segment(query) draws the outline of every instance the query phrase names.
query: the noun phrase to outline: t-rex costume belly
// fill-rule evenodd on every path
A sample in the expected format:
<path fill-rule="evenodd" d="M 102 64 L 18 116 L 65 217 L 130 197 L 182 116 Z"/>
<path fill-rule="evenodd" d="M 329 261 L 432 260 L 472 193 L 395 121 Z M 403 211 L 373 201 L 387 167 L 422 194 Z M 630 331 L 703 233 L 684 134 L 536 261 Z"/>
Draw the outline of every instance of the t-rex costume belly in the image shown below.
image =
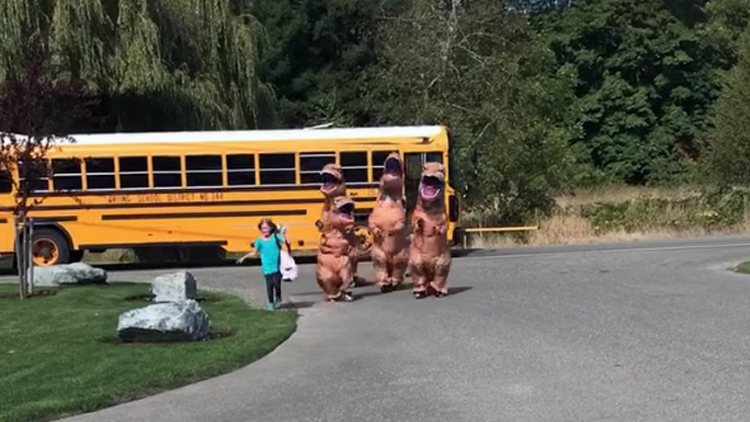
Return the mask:
<path fill-rule="evenodd" d="M 327 217 L 327 213 L 331 210 L 335 199 L 346 195 L 346 187 L 341 166 L 334 164 L 326 164 L 321 172 L 322 185 L 319 190 L 323 193 L 325 200 L 320 219 L 316 225 L 321 231 Z M 355 246 L 352 250 L 350 255 L 350 272 L 351 280 L 348 282 L 353 285 L 358 281 L 357 273 L 358 265 L 358 251 L 356 241 L 359 240 L 355 237 Z"/>
<path fill-rule="evenodd" d="M 438 163 L 424 163 L 419 188 L 418 202 L 412 216 L 412 237 L 409 261 L 410 270 L 414 285 L 413 292 L 416 298 L 421 298 L 432 293 L 439 297 L 448 294 L 446 284 L 452 261 L 447 240 L 447 234 L 448 224 L 445 209 L 445 176 L 443 164 Z"/>
<path fill-rule="evenodd" d="M 354 202 L 346 196 L 340 196 L 335 198 L 331 207 L 322 220 L 322 231 L 321 242 L 317 257 L 316 274 L 317 283 L 323 291 L 328 301 L 352 301 L 352 295 L 348 285 L 351 278 L 351 250 L 355 247 L 354 222 L 353 218 Z"/>
<path fill-rule="evenodd" d="M 398 154 L 394 153 L 385 158 L 384 171 L 380 181 L 380 193 L 375 206 L 369 217 L 368 225 L 373 234 L 373 243 L 371 254 L 375 272 L 375 281 L 383 292 L 392 290 L 402 283 L 409 259 L 409 245 L 403 196 L 403 165 Z"/>

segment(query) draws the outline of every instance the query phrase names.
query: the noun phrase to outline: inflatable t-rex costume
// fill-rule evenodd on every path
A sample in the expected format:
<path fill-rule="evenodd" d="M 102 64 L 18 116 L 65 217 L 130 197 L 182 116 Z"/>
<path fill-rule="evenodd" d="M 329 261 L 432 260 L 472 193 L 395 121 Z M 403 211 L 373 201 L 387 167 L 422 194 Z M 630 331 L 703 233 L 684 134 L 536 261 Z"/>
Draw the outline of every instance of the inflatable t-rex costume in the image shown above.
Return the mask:
<path fill-rule="evenodd" d="M 348 285 L 351 278 L 351 249 L 355 248 L 354 221 L 353 217 L 354 203 L 351 199 L 345 196 L 339 196 L 334 199 L 330 209 L 322 220 L 322 231 L 321 242 L 317 256 L 316 273 L 317 282 L 325 294 L 328 301 L 336 301 L 340 300 L 351 301 L 352 295 Z"/>
<path fill-rule="evenodd" d="M 412 240 L 409 259 L 411 276 L 414 283 L 413 293 L 417 299 L 432 293 L 439 297 L 447 295 L 446 283 L 449 273 L 452 261 L 447 241 L 447 230 L 448 226 L 444 200 L 445 176 L 443 164 L 429 162 L 424 164 L 419 187 L 418 202 L 411 218 L 412 228 Z"/>
<path fill-rule="evenodd" d="M 375 206 L 369 217 L 368 225 L 373 234 L 373 244 L 371 252 L 375 273 L 375 281 L 383 292 L 392 290 L 402 283 L 409 259 L 409 245 L 403 196 L 403 165 L 398 153 L 392 153 L 385 159 L 384 170 L 380 182 L 380 192 Z"/>
<path fill-rule="evenodd" d="M 326 164 L 321 172 L 322 185 L 319 190 L 324 194 L 325 200 L 320 219 L 316 224 L 319 230 L 322 230 L 327 213 L 331 209 L 335 198 L 345 196 L 346 192 L 346 187 L 341 166 L 334 164 Z M 349 283 L 353 288 L 359 280 L 357 276 L 358 262 L 358 250 L 355 242 L 355 246 L 352 250 L 350 258 L 351 268 L 350 274 L 352 278 Z"/>

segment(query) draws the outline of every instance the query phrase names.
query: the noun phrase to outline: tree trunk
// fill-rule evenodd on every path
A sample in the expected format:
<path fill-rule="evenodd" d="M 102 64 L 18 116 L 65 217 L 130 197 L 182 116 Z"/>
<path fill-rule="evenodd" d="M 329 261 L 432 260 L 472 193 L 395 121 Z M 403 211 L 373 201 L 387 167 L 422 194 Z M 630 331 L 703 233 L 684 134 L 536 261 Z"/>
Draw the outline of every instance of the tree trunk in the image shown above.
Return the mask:
<path fill-rule="evenodd" d="M 28 270 L 26 275 L 28 291 L 29 295 L 33 295 L 34 291 L 34 277 L 33 279 L 34 271 L 33 248 L 33 238 L 34 224 L 33 219 L 28 219 L 26 224 L 27 230 L 27 237 L 26 235 L 27 243 L 27 247 L 25 251 L 27 257 L 28 265 Z"/>
<path fill-rule="evenodd" d="M 19 280 L 19 293 L 20 299 L 26 298 L 27 294 L 25 278 L 25 266 L 23 249 L 24 251 L 22 228 L 23 228 L 22 223 L 19 222 L 19 217 L 15 215 L 14 220 L 15 248 L 15 254 L 14 258 L 16 261 Z"/>
<path fill-rule="evenodd" d="M 21 299 L 29 297 L 33 294 L 34 289 L 33 282 L 33 253 L 32 249 L 33 241 L 33 221 L 24 215 L 14 217 L 15 245 L 15 257 L 17 265 L 19 280 L 19 294 Z"/>

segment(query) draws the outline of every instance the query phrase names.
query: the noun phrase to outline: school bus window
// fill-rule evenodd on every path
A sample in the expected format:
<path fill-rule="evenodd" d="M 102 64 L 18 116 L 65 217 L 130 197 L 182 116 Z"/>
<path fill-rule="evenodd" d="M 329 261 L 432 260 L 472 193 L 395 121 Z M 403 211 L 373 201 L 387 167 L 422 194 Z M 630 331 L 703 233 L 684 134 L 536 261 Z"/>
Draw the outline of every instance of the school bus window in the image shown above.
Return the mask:
<path fill-rule="evenodd" d="M 120 185 L 121 189 L 129 189 L 148 188 L 148 170 L 147 157 L 119 157 L 119 167 Z"/>
<path fill-rule="evenodd" d="M 86 167 L 87 189 L 90 190 L 109 190 L 115 188 L 114 158 L 86 158 L 85 161 Z"/>
<path fill-rule="evenodd" d="M 443 164 L 443 154 L 440 152 L 429 152 L 425 154 L 425 162 L 435 162 Z"/>
<path fill-rule="evenodd" d="M 49 179 L 47 176 L 49 162 L 39 162 L 29 163 L 19 162 L 18 166 L 19 170 L 19 185 L 22 190 L 26 190 L 26 176 L 31 177 L 33 185 L 30 190 L 32 192 L 49 192 Z M 24 168 L 28 166 L 32 166 L 29 168 Z"/>
<path fill-rule="evenodd" d="M 0 171 L 0 193 L 11 193 L 12 191 L 12 183 L 10 173 L 6 171 Z"/>
<path fill-rule="evenodd" d="M 255 159 L 254 155 L 243 154 L 241 155 L 227 155 L 228 186 L 250 186 L 255 185 Z"/>
<path fill-rule="evenodd" d="M 222 176 L 222 160 L 220 155 L 204 155 L 202 156 L 186 156 L 186 178 L 188 187 L 220 187 L 223 185 Z"/>
<path fill-rule="evenodd" d="M 344 174 L 344 178 L 347 184 L 360 184 L 368 182 L 368 175 L 367 152 L 342 152 L 340 155 L 340 164 Z"/>
<path fill-rule="evenodd" d="M 295 184 L 295 158 L 294 154 L 260 154 L 260 185 L 291 185 Z"/>
<path fill-rule="evenodd" d="M 31 190 L 33 192 L 49 192 L 49 178 L 44 178 L 39 178 L 33 181 L 34 185 Z M 25 184 L 25 180 L 20 180 L 21 185 L 23 190 Z"/>
<path fill-rule="evenodd" d="M 392 153 L 389 151 L 374 151 L 372 154 L 373 181 L 379 181 L 383 173 L 384 165 L 386 158 Z"/>
<path fill-rule="evenodd" d="M 320 172 L 325 165 L 335 163 L 335 152 L 314 152 L 310 153 L 300 153 L 300 175 L 302 184 L 316 184 L 320 183 Z"/>
<path fill-rule="evenodd" d="M 53 189 L 56 191 L 67 191 L 82 190 L 81 162 L 75 159 L 52 159 L 53 181 Z"/>
<path fill-rule="evenodd" d="M 182 187 L 181 174 L 180 157 L 168 156 L 156 156 L 152 158 L 154 185 L 155 188 Z"/>

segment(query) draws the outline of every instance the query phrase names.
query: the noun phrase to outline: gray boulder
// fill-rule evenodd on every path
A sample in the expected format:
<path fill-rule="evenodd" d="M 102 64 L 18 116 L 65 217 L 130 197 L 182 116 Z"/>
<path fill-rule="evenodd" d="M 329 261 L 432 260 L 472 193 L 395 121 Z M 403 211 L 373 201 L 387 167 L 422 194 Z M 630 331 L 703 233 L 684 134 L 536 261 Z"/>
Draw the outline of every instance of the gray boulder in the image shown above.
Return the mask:
<path fill-rule="evenodd" d="M 177 341 L 197 341 L 202 339 L 210 333 L 211 326 L 208 316 L 193 299 L 180 302 L 170 302 L 153 304 L 145 307 L 124 312 L 120 315 L 117 328 L 120 339 L 127 342 L 154 342 Z"/>
<path fill-rule="evenodd" d="M 97 284 L 106 283 L 107 279 L 107 273 L 102 269 L 93 267 L 84 263 L 78 262 L 76 263 L 44 267 L 38 266 L 34 268 L 33 275 L 35 285 L 43 287 L 54 287 L 63 284 Z"/>
<path fill-rule="evenodd" d="M 154 296 L 153 302 L 181 302 L 190 299 L 195 299 L 197 287 L 195 278 L 187 271 L 180 272 L 164 275 L 157 277 L 152 281 L 151 292 Z"/>

